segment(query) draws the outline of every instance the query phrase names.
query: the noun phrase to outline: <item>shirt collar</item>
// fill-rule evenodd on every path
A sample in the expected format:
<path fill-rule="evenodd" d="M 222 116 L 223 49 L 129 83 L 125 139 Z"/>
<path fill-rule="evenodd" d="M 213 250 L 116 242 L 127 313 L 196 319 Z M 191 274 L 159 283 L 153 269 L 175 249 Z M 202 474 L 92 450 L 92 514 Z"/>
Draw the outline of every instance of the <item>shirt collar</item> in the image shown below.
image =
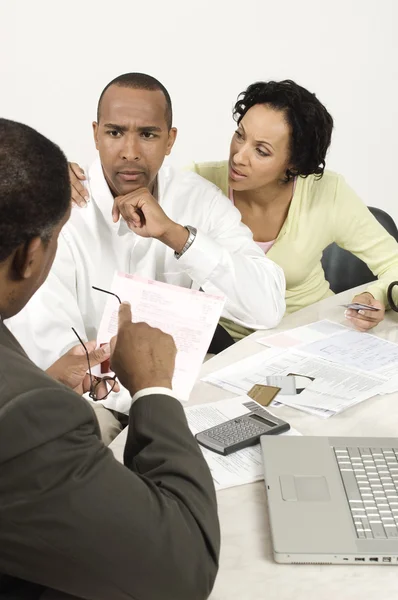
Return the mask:
<path fill-rule="evenodd" d="M 114 200 L 113 196 L 105 178 L 99 156 L 89 168 L 87 174 L 87 182 L 91 198 L 95 200 L 95 202 L 103 216 L 105 221 L 109 228 L 115 232 L 118 236 L 122 236 L 128 233 L 133 233 L 128 227 L 126 222 L 121 216 L 117 224 L 112 221 L 112 208 Z M 158 182 L 160 178 L 158 173 L 155 185 L 154 196 L 159 200 L 161 184 Z"/>

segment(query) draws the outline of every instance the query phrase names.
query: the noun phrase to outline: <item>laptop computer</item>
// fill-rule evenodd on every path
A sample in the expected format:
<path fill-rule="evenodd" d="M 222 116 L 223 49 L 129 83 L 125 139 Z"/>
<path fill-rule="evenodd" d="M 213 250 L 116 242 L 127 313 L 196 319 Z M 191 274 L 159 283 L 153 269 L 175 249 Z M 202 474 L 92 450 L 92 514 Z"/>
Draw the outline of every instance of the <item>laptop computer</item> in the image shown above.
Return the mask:
<path fill-rule="evenodd" d="M 277 563 L 357 564 L 398 565 L 398 438 L 309 437 L 305 436 L 261 436 L 261 443 L 274 557 Z"/>

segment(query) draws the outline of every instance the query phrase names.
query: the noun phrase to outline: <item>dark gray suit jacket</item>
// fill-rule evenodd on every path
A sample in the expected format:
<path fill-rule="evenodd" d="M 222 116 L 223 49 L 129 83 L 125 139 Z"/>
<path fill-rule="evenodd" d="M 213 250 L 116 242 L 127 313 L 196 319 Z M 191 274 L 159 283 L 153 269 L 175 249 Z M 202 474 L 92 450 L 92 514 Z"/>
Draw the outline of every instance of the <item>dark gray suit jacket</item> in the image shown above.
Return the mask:
<path fill-rule="evenodd" d="M 217 571 L 219 550 L 219 529 L 214 488 L 209 471 L 195 440 L 189 431 L 183 409 L 176 399 L 162 395 L 148 396 L 138 400 L 131 408 L 129 429 L 123 466 L 100 441 L 98 423 L 88 403 L 66 387 L 56 383 L 30 361 L 8 329 L 0 321 L 0 597 L 15 600 L 40 598 L 46 588 L 53 588 L 81 598 L 98 600 L 202 600 L 210 594 Z"/>

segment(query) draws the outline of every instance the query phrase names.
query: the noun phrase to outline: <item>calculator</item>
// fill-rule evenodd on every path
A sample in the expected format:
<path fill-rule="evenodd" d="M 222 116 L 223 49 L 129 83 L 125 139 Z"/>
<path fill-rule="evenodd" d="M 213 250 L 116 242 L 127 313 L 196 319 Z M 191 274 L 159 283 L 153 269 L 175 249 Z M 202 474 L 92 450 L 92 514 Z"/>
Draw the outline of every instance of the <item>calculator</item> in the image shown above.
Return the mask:
<path fill-rule="evenodd" d="M 291 428 L 288 423 L 276 417 L 264 409 L 260 408 L 239 417 L 230 420 L 196 434 L 196 438 L 199 444 L 210 450 L 223 455 L 227 455 L 244 448 L 258 443 L 261 435 L 279 434 L 287 431 Z"/>

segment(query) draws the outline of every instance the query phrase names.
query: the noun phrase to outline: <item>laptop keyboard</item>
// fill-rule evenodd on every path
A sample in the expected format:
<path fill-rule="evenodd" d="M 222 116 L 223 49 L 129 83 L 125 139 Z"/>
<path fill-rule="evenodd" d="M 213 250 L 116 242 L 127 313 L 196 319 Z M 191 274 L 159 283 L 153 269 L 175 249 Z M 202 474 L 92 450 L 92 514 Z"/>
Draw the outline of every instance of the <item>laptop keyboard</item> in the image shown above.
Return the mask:
<path fill-rule="evenodd" d="M 398 539 L 398 448 L 334 447 L 334 451 L 349 504 L 358 539 Z"/>

